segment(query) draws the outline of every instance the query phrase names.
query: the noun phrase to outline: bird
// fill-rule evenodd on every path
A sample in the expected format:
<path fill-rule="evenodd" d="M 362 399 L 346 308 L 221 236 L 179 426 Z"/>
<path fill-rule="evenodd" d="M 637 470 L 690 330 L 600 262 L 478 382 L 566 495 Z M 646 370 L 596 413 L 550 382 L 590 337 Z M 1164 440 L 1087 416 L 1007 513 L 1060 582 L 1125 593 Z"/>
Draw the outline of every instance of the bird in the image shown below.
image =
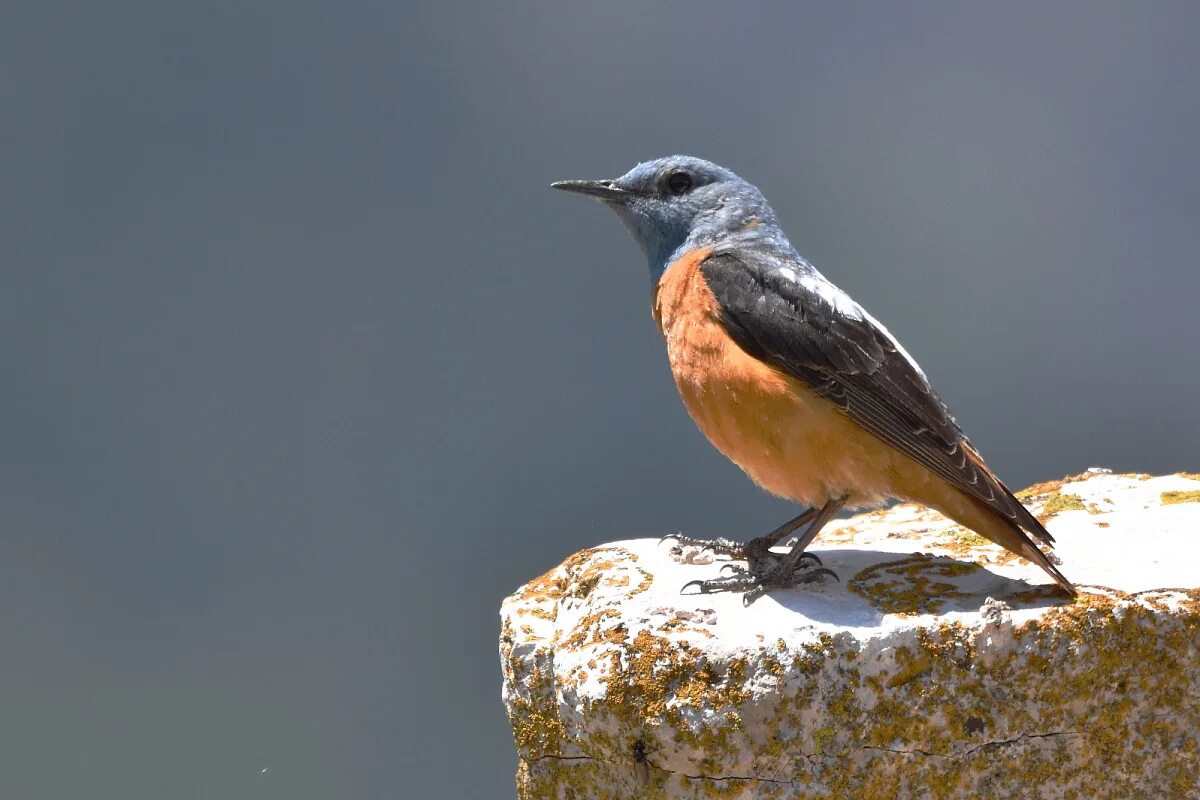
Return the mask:
<path fill-rule="evenodd" d="M 552 188 L 592 197 L 612 209 L 637 241 L 648 260 L 652 284 L 651 308 L 680 397 L 694 422 L 712 444 L 767 492 L 809 507 L 771 532 L 746 542 L 673 536 L 683 543 L 702 545 L 748 565 L 728 564 L 716 578 L 689 582 L 701 593 L 740 592 L 747 603 L 772 590 L 817 581 L 834 574 L 806 549 L 824 526 L 845 508 L 868 508 L 894 499 L 926 505 L 1040 567 L 1071 597 L 1077 590 L 1036 543 L 1053 546 L 1053 537 L 986 464 L 931 385 L 924 371 L 887 328 L 796 251 L 761 191 L 726 168 L 693 156 L 676 155 L 643 162 L 616 179 L 556 181 Z M 786 554 L 778 555 L 771 549 L 804 526 Z"/>

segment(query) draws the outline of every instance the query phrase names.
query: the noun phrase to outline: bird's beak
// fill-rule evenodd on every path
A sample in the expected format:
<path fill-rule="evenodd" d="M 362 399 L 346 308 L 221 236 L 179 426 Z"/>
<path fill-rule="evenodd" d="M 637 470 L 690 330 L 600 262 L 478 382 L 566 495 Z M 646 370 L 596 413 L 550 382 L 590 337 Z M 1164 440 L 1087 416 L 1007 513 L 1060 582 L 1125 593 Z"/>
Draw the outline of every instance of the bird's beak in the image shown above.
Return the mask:
<path fill-rule="evenodd" d="M 633 193 L 619 187 L 611 180 L 568 180 L 551 183 L 551 187 L 557 189 L 596 197 L 607 202 L 624 202 L 633 196 Z"/>

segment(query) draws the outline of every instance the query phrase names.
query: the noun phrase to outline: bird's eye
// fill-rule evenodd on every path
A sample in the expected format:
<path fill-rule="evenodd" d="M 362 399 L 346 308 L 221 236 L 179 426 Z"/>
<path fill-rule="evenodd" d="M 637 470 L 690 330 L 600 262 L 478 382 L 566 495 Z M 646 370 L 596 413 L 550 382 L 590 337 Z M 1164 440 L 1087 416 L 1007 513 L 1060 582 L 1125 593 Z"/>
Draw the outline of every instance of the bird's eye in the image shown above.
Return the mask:
<path fill-rule="evenodd" d="M 675 172 L 670 175 L 667 180 L 667 185 L 670 191 L 676 195 L 682 195 L 688 192 L 692 188 L 693 184 L 691 176 L 685 172 Z"/>

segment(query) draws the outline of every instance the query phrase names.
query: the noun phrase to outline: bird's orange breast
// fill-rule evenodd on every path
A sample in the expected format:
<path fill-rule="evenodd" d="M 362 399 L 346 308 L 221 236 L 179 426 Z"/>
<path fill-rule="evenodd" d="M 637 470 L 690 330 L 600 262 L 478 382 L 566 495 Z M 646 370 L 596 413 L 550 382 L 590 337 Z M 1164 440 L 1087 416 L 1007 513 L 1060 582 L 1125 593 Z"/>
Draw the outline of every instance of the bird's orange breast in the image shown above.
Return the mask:
<path fill-rule="evenodd" d="M 669 362 L 682 399 L 693 420 L 712 443 L 767 491 L 800 502 L 821 504 L 834 497 L 849 493 L 853 504 L 872 503 L 892 493 L 898 466 L 904 471 L 913 463 L 889 448 L 803 384 L 746 353 L 727 333 L 720 317 L 720 309 L 699 268 L 711 251 L 697 248 L 669 266 L 655 290 L 652 313 L 666 343 Z"/>

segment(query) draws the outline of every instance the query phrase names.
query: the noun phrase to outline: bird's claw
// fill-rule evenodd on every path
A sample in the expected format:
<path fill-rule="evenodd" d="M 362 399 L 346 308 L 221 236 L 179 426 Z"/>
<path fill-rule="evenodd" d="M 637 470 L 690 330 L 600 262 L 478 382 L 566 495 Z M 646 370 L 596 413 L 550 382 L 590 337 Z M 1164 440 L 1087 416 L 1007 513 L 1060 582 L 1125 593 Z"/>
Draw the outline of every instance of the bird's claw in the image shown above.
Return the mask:
<path fill-rule="evenodd" d="M 822 567 L 800 572 L 792 572 L 793 579 L 791 583 L 781 583 L 780 586 L 789 586 L 804 583 L 808 583 L 813 582 L 824 576 L 831 577 L 840 584 L 840 578 L 833 570 Z"/>
<path fill-rule="evenodd" d="M 751 574 L 751 571 L 746 567 L 736 562 L 724 563 L 720 569 L 720 573 L 723 577 L 728 569 L 729 574 Z M 814 554 L 805 552 L 799 556 L 800 562 L 797 566 L 797 570 L 806 570 L 810 568 L 809 565 L 804 564 L 804 560 L 808 560 L 814 562 L 819 568 L 823 569 L 823 563 L 819 557 Z M 828 569 L 824 572 L 830 572 Z"/>
<path fill-rule="evenodd" d="M 669 540 L 673 540 L 677 543 L 670 549 L 673 554 L 679 554 L 684 546 L 693 546 L 709 550 L 718 555 L 722 555 L 733 558 L 745 558 L 745 544 L 722 538 L 704 539 L 688 536 L 681 533 L 673 533 L 662 537 L 659 541 L 660 544 Z"/>
<path fill-rule="evenodd" d="M 671 549 L 672 554 L 676 555 L 680 554 L 684 546 L 694 546 L 709 550 L 716 555 L 722 555 L 737 560 L 742 560 L 757 555 L 765 556 L 770 554 L 768 543 L 757 540 L 747 543 L 736 542 L 725 538 L 703 539 L 687 536 L 681 533 L 676 533 L 663 536 L 659 540 L 659 544 L 673 539 L 676 543 Z M 808 552 L 803 552 L 798 558 L 813 561 L 817 566 L 823 566 L 821 559 L 815 554 Z"/>
<path fill-rule="evenodd" d="M 825 567 L 806 568 L 802 567 L 785 572 L 775 567 L 759 574 L 738 564 L 726 564 L 721 567 L 718 578 L 688 581 L 680 590 L 680 594 L 689 594 L 688 589 L 695 587 L 699 590 L 691 594 L 705 594 L 725 592 L 743 592 L 743 603 L 749 605 L 772 589 L 779 588 L 789 588 L 802 584 L 815 582 L 827 576 L 840 582 L 839 576 L 833 571 Z M 806 553 L 802 555 L 819 564 L 819 558 Z"/>
<path fill-rule="evenodd" d="M 693 580 L 681 587 L 680 594 L 690 594 L 686 591 L 694 586 L 700 590 L 694 594 L 706 594 L 722 592 L 731 592 L 748 590 L 754 587 L 758 581 L 749 572 L 742 574 L 734 574 L 706 580 Z"/>
<path fill-rule="evenodd" d="M 823 562 L 816 554 L 806 551 L 800 554 L 799 559 L 802 560 L 807 559 L 813 561 L 819 567 L 823 567 Z"/>

